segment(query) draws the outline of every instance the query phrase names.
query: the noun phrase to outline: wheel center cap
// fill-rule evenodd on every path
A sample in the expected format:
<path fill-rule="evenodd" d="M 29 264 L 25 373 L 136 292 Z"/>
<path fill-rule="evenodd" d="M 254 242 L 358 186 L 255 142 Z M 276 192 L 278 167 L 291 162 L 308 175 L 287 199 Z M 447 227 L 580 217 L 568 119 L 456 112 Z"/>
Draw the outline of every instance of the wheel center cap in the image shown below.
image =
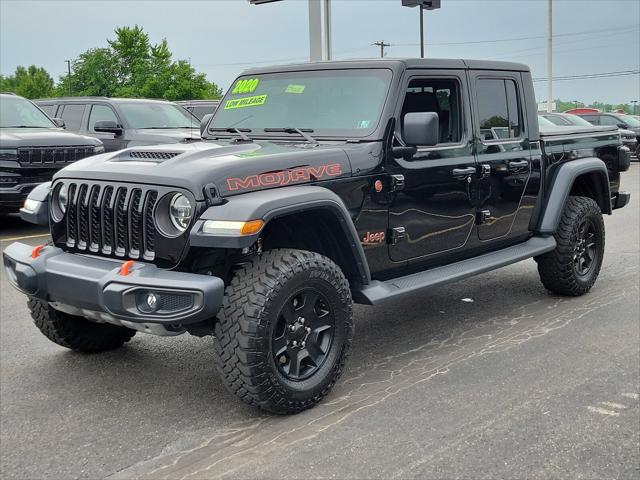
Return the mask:
<path fill-rule="evenodd" d="M 307 334 L 307 332 L 302 324 L 298 323 L 297 323 L 293 325 L 295 327 L 293 331 L 291 331 L 290 335 L 290 339 L 300 341 L 305 339 Z"/>

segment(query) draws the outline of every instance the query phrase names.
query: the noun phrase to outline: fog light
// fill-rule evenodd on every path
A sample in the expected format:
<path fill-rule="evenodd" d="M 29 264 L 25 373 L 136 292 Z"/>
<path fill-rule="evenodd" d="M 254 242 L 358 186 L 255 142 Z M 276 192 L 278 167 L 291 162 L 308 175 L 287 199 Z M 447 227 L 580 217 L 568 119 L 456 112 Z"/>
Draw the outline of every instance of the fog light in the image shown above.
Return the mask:
<path fill-rule="evenodd" d="M 34 212 L 38 209 L 40 208 L 41 202 L 31 199 L 27 198 L 24 203 L 23 208 L 28 211 L 30 212 Z"/>
<path fill-rule="evenodd" d="M 153 311 L 157 308 L 158 302 L 157 296 L 153 293 L 148 293 L 146 299 L 146 303 L 148 307 L 151 311 Z"/>

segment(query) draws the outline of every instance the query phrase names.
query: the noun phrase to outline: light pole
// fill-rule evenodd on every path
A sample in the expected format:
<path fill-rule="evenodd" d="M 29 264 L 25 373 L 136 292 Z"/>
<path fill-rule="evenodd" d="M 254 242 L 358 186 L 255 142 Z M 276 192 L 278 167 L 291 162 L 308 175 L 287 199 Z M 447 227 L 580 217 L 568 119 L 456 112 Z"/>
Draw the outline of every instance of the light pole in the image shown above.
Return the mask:
<path fill-rule="evenodd" d="M 69 60 L 65 60 L 66 64 L 67 62 L 68 70 L 68 92 L 71 97 L 72 92 L 71 87 L 71 61 Z"/>
<path fill-rule="evenodd" d="M 424 10 L 432 10 L 439 9 L 441 5 L 441 0 L 401 0 L 402 6 L 410 7 L 412 8 L 418 6 L 419 14 L 420 36 L 420 54 L 421 58 L 424 58 L 424 21 L 423 14 Z"/>
<path fill-rule="evenodd" d="M 309 28 L 310 61 L 331 60 L 331 0 L 308 0 Z M 249 0 L 251 4 L 258 5 L 268 3 L 273 3 L 282 0 Z"/>
<path fill-rule="evenodd" d="M 553 33 L 552 16 L 553 15 L 552 0 L 548 0 L 547 7 L 548 26 L 547 47 L 547 112 L 552 112 L 553 95 L 552 72 L 552 37 Z"/>

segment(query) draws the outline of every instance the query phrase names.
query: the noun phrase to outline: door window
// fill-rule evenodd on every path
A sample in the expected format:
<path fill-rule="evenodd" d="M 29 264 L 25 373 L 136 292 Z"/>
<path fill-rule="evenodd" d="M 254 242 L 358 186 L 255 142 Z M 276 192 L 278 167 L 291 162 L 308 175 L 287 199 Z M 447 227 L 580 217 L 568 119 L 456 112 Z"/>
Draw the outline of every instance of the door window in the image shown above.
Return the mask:
<path fill-rule="evenodd" d="M 42 110 L 51 118 L 55 117 L 55 113 L 56 111 L 57 105 L 53 105 L 50 104 L 46 105 L 38 105 L 38 107 Z"/>
<path fill-rule="evenodd" d="M 623 122 L 620 121 L 616 118 L 612 116 L 607 115 L 603 115 L 601 116 L 600 117 L 600 125 L 614 126 L 618 126 L 618 124 Z"/>
<path fill-rule="evenodd" d="M 522 116 L 515 81 L 508 79 L 480 79 L 477 85 L 478 111 L 480 136 L 483 141 L 515 139 L 521 136 L 521 123 Z"/>
<path fill-rule="evenodd" d="M 91 109 L 89 120 L 89 127 L 90 131 L 95 132 L 94 127 L 97 122 L 102 121 L 112 121 L 119 125 L 119 121 L 114 111 L 109 106 L 103 105 L 93 105 Z"/>
<path fill-rule="evenodd" d="M 433 112 L 438 114 L 439 120 L 439 144 L 459 143 L 462 135 L 459 84 L 455 79 L 414 79 L 409 83 L 406 93 L 401 114 L 402 123 L 407 113 L 424 112 Z"/>
<path fill-rule="evenodd" d="M 73 131 L 80 131 L 82 119 L 84 114 L 85 106 L 84 104 L 68 104 L 63 106 L 63 110 L 61 116 L 65 123 L 66 129 Z"/>

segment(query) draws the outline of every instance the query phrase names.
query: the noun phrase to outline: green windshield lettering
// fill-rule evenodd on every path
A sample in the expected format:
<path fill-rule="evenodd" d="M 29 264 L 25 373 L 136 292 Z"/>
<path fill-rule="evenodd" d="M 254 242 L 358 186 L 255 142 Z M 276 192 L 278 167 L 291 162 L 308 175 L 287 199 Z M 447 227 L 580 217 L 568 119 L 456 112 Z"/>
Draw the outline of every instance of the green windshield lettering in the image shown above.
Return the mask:
<path fill-rule="evenodd" d="M 264 105 L 267 99 L 267 95 L 259 95 L 257 96 L 247 97 L 235 99 L 230 99 L 225 103 L 224 110 L 234 109 L 255 106 Z"/>
<path fill-rule="evenodd" d="M 240 94 L 253 93 L 259 85 L 259 81 L 258 77 L 253 79 L 243 79 L 238 81 L 230 93 L 234 94 Z"/>
<path fill-rule="evenodd" d="M 301 94 L 303 93 L 305 89 L 305 85 L 302 85 L 290 84 L 285 88 L 285 93 Z"/>

